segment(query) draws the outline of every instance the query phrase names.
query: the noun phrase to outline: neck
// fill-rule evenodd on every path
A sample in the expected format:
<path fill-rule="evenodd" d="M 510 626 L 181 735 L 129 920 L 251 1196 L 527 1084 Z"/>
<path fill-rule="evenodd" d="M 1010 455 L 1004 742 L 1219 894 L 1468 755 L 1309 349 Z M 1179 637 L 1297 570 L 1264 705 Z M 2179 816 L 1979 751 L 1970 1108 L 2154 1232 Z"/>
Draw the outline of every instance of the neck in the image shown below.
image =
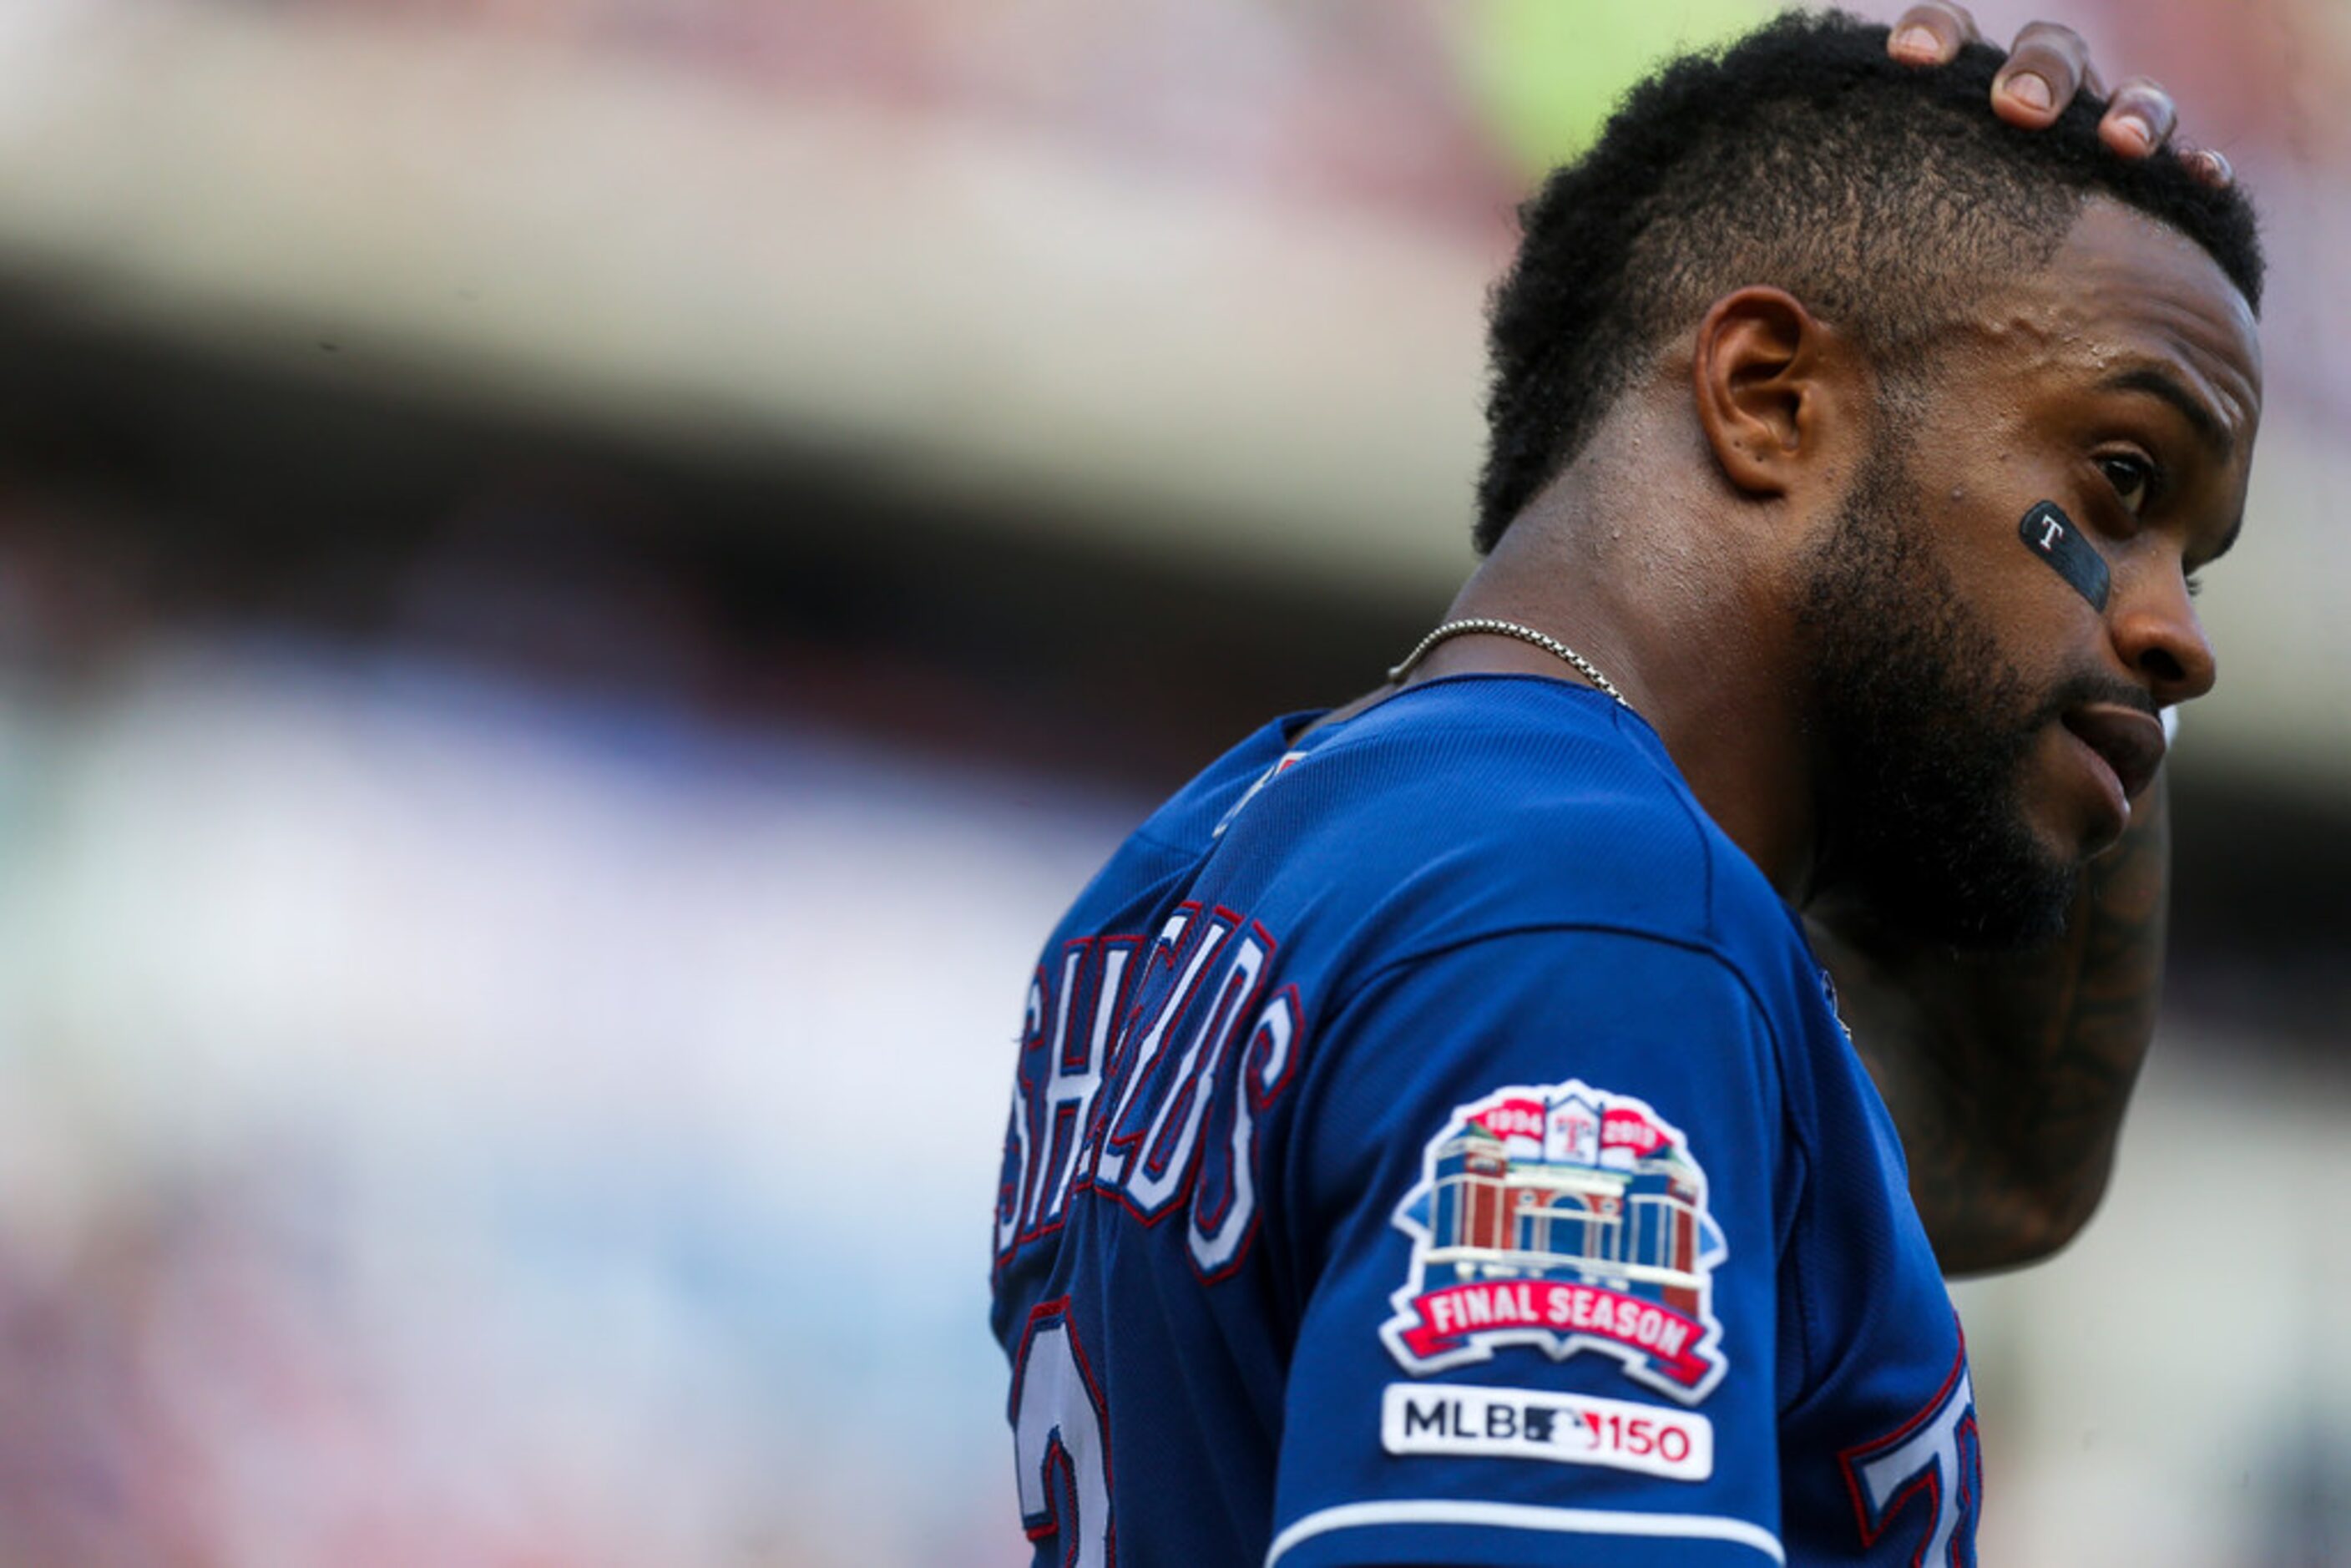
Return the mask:
<path fill-rule="evenodd" d="M 1613 507 L 1571 474 L 1520 516 L 1454 601 L 1447 619 L 1485 616 L 1517 622 L 1558 638 L 1594 663 L 1656 730 L 1703 808 L 1792 904 L 1808 896 L 1819 837 L 1803 746 L 1791 622 L 1776 562 L 1743 546 L 1741 516 L 1726 514 L 1719 496 L 1673 496 L 1650 486 L 1639 507 Z M 1413 674 L 1413 680 L 1477 671 L 1543 674 L 1580 681 L 1581 676 L 1549 652 L 1507 637 L 1471 634 L 1438 645 Z"/>

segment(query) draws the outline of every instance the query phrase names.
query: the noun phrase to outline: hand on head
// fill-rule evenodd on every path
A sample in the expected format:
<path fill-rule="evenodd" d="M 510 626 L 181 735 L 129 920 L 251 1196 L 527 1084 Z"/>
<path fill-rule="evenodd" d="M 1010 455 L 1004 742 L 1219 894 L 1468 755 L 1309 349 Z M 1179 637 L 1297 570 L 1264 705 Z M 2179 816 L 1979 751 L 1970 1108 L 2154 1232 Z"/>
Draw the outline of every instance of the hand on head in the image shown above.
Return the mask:
<path fill-rule="evenodd" d="M 2208 184 L 2224 188 L 2233 178 L 2229 162 L 2218 152 L 2193 146 L 2176 137 L 2177 110 L 2170 94 L 2147 77 L 2131 77 L 2109 94 L 2103 86 L 2084 39 L 2070 26 L 2035 20 L 2019 30 L 1991 93 L 1991 107 L 2004 121 L 2031 130 L 2051 125 L 2082 89 L 2108 101 L 2098 129 L 2105 145 L 2126 158 L 2146 157 L 2166 149 Z M 1887 51 L 1898 61 L 1922 67 L 1949 63 L 1966 44 L 1983 41 L 1970 11 L 1950 0 L 1926 0 L 1905 12 L 1890 31 Z"/>

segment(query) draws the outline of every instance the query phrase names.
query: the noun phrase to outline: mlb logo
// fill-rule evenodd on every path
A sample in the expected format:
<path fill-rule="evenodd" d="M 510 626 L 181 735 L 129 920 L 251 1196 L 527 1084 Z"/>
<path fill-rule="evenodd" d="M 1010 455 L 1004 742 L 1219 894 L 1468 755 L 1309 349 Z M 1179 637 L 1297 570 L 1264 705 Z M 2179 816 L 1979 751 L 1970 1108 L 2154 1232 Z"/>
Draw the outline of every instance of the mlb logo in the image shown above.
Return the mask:
<path fill-rule="evenodd" d="M 1212 837 L 1220 838 L 1242 811 L 1270 782 L 1306 757 L 1306 751 L 1293 750 L 1286 753 L 1253 783 L 1228 810 L 1212 831 Z"/>

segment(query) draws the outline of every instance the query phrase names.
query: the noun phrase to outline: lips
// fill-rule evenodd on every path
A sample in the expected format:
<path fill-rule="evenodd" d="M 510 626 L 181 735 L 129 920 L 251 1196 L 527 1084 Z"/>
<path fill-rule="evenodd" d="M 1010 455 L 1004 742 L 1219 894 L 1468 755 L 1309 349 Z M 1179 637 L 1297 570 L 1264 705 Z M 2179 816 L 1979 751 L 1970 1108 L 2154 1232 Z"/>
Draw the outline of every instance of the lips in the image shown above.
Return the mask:
<path fill-rule="evenodd" d="M 2135 800 L 2148 784 L 2163 760 L 2167 747 L 2161 724 L 2152 716 L 2134 708 L 2101 704 L 2072 708 L 2062 716 L 2064 725 L 2103 759 L 2120 781 L 2126 800 Z"/>

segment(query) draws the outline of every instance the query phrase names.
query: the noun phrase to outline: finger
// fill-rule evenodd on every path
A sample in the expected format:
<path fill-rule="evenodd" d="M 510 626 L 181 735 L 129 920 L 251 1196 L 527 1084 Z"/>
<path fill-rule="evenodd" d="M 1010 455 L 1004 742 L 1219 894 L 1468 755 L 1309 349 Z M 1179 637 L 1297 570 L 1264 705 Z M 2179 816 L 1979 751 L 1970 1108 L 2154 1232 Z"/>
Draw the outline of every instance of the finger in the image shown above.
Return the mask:
<path fill-rule="evenodd" d="M 2172 151 L 2192 175 L 2210 188 L 2224 189 L 2233 183 L 2233 169 L 2225 156 L 2214 150 L 2191 146 L 2174 140 Z"/>
<path fill-rule="evenodd" d="M 1928 0 L 1911 6 L 1896 23 L 1889 33 L 1888 53 L 1899 62 L 1915 66 L 1949 64 L 1966 43 L 1980 41 L 1981 35 L 1970 11 L 1950 0 Z"/>
<path fill-rule="evenodd" d="M 2030 129 L 2041 129 L 2053 122 L 2072 100 L 2090 73 L 2087 45 L 2074 29 L 2053 23 L 2033 22 L 2020 30 L 2007 61 L 1994 81 L 1991 96 L 1994 110 L 2004 121 Z"/>
<path fill-rule="evenodd" d="M 2099 124 L 2100 138 L 2105 146 L 2125 157 L 2138 158 L 2150 154 L 2168 141 L 2177 127 L 2177 110 L 2168 93 L 2157 83 L 2146 78 L 2135 78 L 2116 89 Z"/>

